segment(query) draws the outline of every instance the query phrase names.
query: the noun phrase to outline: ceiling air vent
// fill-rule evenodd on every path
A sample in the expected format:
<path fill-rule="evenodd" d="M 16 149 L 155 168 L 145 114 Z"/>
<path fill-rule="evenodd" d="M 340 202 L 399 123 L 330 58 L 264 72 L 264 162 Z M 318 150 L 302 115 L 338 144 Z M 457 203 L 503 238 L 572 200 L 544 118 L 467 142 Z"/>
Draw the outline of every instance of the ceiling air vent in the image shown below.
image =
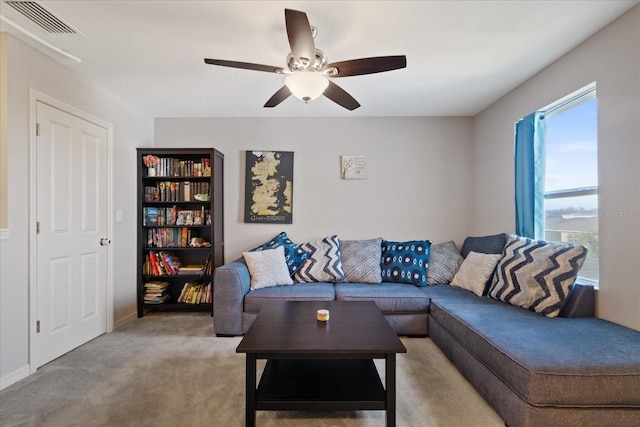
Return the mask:
<path fill-rule="evenodd" d="M 64 22 L 37 2 L 31 1 L 6 1 L 5 3 L 19 12 L 30 20 L 50 33 L 69 33 L 74 34 L 79 32 L 68 24 Z"/>

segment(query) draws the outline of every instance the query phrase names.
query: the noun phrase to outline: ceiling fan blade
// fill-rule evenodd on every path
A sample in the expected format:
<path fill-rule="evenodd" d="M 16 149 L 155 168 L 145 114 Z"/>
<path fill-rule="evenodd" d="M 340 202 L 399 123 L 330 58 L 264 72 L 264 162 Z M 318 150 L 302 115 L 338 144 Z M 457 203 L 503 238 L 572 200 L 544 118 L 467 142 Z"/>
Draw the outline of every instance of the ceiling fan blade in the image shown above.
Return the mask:
<path fill-rule="evenodd" d="M 404 68 L 406 67 L 406 55 L 398 55 L 396 56 L 388 56 L 364 58 L 337 62 L 331 63 L 325 66 L 325 71 L 334 68 L 338 71 L 335 75 L 329 74 L 332 77 L 343 77 L 370 74 L 394 70 Z"/>
<path fill-rule="evenodd" d="M 280 67 L 258 64 L 243 62 L 233 61 L 214 59 L 205 58 L 204 62 L 211 65 L 215 65 L 236 68 L 259 71 L 276 73 L 283 74 L 287 72 L 284 68 Z"/>
<path fill-rule="evenodd" d="M 315 63 L 316 53 L 313 35 L 306 13 L 289 9 L 285 9 L 285 17 L 287 33 L 291 50 L 294 60 L 298 61 L 304 65 L 312 65 Z"/>
<path fill-rule="evenodd" d="M 291 93 L 288 87 L 284 86 L 276 92 L 265 104 L 264 107 L 267 108 L 271 108 L 276 106 L 279 104 L 291 95 Z"/>
<path fill-rule="evenodd" d="M 334 83 L 329 80 L 329 86 L 325 90 L 323 94 L 328 98 L 334 102 L 351 111 L 355 110 L 357 108 L 361 105 L 350 95 L 343 89 Z"/>

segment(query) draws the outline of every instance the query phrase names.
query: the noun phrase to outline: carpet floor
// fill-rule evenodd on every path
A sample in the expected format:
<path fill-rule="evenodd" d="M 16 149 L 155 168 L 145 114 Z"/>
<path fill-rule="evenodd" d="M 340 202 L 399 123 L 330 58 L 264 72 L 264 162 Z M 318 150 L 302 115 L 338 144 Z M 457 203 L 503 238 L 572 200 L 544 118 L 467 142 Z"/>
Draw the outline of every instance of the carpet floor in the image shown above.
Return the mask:
<path fill-rule="evenodd" d="M 131 322 L 112 333 L 103 335 L 40 368 L 37 372 L 0 392 L 0 425 L 4 427 L 15 426 L 147 426 L 152 427 L 203 426 L 244 426 L 244 400 L 245 356 L 234 352 L 241 338 L 219 338 L 214 335 L 212 317 L 204 313 L 154 313 Z M 401 338 L 408 352 L 397 356 L 397 426 L 505 426 L 502 420 L 428 338 Z M 257 414 L 257 426 L 345 426 L 385 426 L 384 411 L 325 412 L 294 412 L 264 411 Z M 375 361 L 379 372 L 384 373 L 383 362 Z"/>

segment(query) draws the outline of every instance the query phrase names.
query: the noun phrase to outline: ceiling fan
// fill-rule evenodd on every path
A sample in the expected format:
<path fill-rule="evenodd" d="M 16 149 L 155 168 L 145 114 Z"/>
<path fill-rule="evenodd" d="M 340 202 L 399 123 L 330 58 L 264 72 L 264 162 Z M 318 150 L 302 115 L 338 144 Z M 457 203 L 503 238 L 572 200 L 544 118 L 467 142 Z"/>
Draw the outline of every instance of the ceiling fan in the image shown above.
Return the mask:
<path fill-rule="evenodd" d="M 288 38 L 291 50 L 286 59 L 287 67 L 281 67 L 243 62 L 204 58 L 205 63 L 214 65 L 274 73 L 286 75 L 284 85 L 263 106 L 268 108 L 276 106 L 286 99 L 292 94 L 303 101 L 308 102 L 322 95 L 349 110 L 354 110 L 361 105 L 342 88 L 328 79 L 335 78 L 370 74 L 406 68 L 406 55 L 372 57 L 327 63 L 327 56 L 320 50 L 315 47 L 314 40 L 316 29 L 310 26 L 306 13 L 285 8 L 285 21 Z"/>

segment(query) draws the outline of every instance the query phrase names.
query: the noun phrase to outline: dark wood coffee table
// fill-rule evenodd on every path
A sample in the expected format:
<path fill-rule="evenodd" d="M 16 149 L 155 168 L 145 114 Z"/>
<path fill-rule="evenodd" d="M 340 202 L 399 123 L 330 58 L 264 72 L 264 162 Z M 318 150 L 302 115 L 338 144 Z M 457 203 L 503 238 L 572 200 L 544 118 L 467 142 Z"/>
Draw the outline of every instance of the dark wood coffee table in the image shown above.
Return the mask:
<path fill-rule="evenodd" d="M 322 302 L 266 302 L 255 320 L 236 349 L 236 353 L 246 353 L 246 426 L 255 426 L 256 410 L 334 411 L 339 410 L 386 410 L 386 426 L 395 426 L 396 416 L 396 353 L 405 353 L 406 349 L 374 302 L 344 302 L 340 301 Z M 385 359 L 385 387 L 383 385 L 374 363 L 374 359 Z M 256 359 L 268 360 L 256 389 Z M 316 311 L 323 308 L 330 310 L 330 319 L 327 323 L 316 320 Z"/>

